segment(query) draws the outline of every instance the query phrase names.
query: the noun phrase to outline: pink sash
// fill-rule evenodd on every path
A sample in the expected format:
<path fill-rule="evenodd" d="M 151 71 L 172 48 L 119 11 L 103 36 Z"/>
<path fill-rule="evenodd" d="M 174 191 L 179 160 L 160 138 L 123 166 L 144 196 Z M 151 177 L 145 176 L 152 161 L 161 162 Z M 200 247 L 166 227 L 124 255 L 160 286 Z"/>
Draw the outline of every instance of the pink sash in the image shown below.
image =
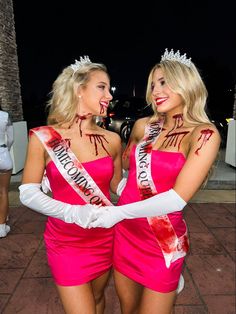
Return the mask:
<path fill-rule="evenodd" d="M 47 126 L 32 129 L 31 132 L 34 132 L 40 140 L 44 146 L 50 157 L 54 163 L 61 174 L 68 183 L 79 195 L 85 202 L 89 204 L 93 204 L 103 206 L 109 206 L 113 205 L 106 197 L 102 192 L 74 154 L 70 149 L 67 143 L 55 129 L 51 127 Z"/>
<path fill-rule="evenodd" d="M 153 196 L 157 194 L 157 191 L 151 175 L 151 160 L 152 146 L 156 141 L 162 129 L 163 123 L 163 119 L 158 121 L 150 124 L 146 127 L 143 141 L 137 145 L 135 154 L 136 158 L 136 178 L 138 187 L 140 194 L 142 200 Z M 183 257 L 187 254 L 189 247 L 189 241 L 187 235 L 187 227 L 185 234 L 178 238 L 174 229 L 169 219 L 168 215 L 162 215 L 164 216 L 148 217 L 147 219 L 150 227 L 154 234 L 163 254 L 167 268 L 169 268 L 171 263 L 182 257 Z"/>

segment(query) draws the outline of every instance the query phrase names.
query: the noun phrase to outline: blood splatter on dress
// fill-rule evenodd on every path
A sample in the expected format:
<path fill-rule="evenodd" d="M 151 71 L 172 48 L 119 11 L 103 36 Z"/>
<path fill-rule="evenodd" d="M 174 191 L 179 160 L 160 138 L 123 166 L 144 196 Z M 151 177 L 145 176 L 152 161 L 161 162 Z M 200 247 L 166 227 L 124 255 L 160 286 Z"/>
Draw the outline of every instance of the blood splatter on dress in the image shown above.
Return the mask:
<path fill-rule="evenodd" d="M 169 268 L 167 268 L 161 248 L 158 243 L 155 235 L 151 229 L 149 224 L 147 218 L 139 218 L 135 219 L 127 219 L 122 221 L 115 226 L 114 246 L 113 261 L 114 267 L 117 271 L 148 288 L 160 292 L 168 292 L 176 290 L 182 269 L 184 258 L 182 257 L 171 263 Z M 179 152 L 171 152 L 156 150 L 152 150 L 151 157 L 151 173 L 154 184 L 158 193 L 164 192 L 172 188 L 180 171 L 184 165 L 186 160 L 183 154 Z M 130 166 L 129 173 L 126 185 L 118 201 L 117 205 L 122 205 L 135 202 L 142 200 L 141 199 L 136 180 L 136 166 L 135 153 L 136 145 L 134 145 L 131 152 L 130 159 Z M 180 237 L 186 234 L 186 225 L 182 215 L 182 211 L 169 214 L 168 217 L 177 236 Z"/>

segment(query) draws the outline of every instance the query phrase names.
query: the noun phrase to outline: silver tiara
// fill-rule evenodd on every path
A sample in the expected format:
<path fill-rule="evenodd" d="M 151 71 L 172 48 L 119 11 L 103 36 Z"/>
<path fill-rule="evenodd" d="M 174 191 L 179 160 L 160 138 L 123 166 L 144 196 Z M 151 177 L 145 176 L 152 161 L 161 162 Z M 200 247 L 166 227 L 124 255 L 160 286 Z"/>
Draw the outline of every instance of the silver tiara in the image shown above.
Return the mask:
<path fill-rule="evenodd" d="M 189 67 L 191 66 L 191 58 L 187 59 L 186 54 L 180 55 L 179 49 L 175 54 L 172 48 L 169 53 L 167 48 L 166 47 L 164 55 L 161 56 L 161 61 L 169 60 L 172 61 L 177 61 L 183 64 L 184 64 Z"/>
<path fill-rule="evenodd" d="M 88 56 L 83 56 L 85 57 L 80 57 L 80 61 L 76 60 L 75 59 L 75 63 L 70 65 L 71 68 L 73 69 L 74 73 L 80 68 L 85 65 L 90 64 L 92 63 L 89 58 Z"/>

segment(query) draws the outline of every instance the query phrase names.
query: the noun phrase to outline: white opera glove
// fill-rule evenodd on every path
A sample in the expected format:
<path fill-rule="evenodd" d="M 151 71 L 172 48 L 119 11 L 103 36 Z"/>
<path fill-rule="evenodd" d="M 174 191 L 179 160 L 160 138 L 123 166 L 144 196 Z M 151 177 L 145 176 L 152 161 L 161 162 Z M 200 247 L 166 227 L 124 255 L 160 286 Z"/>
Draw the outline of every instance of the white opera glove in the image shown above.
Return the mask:
<path fill-rule="evenodd" d="M 109 228 L 121 221 L 125 219 L 160 216 L 172 213 L 172 212 L 179 211 L 183 209 L 187 203 L 172 189 L 167 191 L 156 195 L 147 199 L 137 202 L 120 206 L 106 206 L 94 209 L 94 216 L 93 214 L 94 221 L 89 224 L 89 228 L 94 227 L 100 227 Z"/>
<path fill-rule="evenodd" d="M 44 194 L 41 190 L 41 184 L 35 183 L 30 183 L 28 184 L 23 184 L 19 186 L 20 196 L 20 200 L 22 204 L 42 214 L 52 217 L 60 219 L 67 223 L 74 223 L 84 228 L 88 227 L 88 223 L 93 219 L 93 214 L 92 209 L 96 208 L 96 206 L 88 204 L 82 205 L 71 205 L 54 199 Z"/>
<path fill-rule="evenodd" d="M 117 195 L 120 196 L 125 187 L 127 180 L 127 178 L 121 178 L 123 179 L 119 182 L 116 192 Z"/>

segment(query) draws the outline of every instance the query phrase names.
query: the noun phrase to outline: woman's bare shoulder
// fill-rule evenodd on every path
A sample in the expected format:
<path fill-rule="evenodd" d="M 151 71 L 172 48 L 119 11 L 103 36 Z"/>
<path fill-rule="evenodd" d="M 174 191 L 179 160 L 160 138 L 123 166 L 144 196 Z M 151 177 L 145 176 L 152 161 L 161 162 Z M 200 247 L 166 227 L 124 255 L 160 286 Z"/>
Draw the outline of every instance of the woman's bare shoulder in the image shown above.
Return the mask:
<path fill-rule="evenodd" d="M 104 129 L 103 129 L 102 133 L 109 138 L 110 138 L 110 140 L 117 142 L 121 141 L 121 138 L 119 134 L 113 131 L 108 130 Z"/>
<path fill-rule="evenodd" d="M 145 118 L 141 118 L 135 121 L 135 126 L 141 127 L 141 126 L 145 127 L 144 126 L 149 123 L 150 119 L 150 117 L 143 117 Z"/>
<path fill-rule="evenodd" d="M 203 136 L 207 136 L 207 137 L 215 135 L 213 136 L 217 139 L 221 138 L 218 130 L 214 124 L 208 123 L 202 123 L 195 127 L 194 128 L 192 132 L 192 138 L 194 138 L 198 137 L 202 135 Z"/>

